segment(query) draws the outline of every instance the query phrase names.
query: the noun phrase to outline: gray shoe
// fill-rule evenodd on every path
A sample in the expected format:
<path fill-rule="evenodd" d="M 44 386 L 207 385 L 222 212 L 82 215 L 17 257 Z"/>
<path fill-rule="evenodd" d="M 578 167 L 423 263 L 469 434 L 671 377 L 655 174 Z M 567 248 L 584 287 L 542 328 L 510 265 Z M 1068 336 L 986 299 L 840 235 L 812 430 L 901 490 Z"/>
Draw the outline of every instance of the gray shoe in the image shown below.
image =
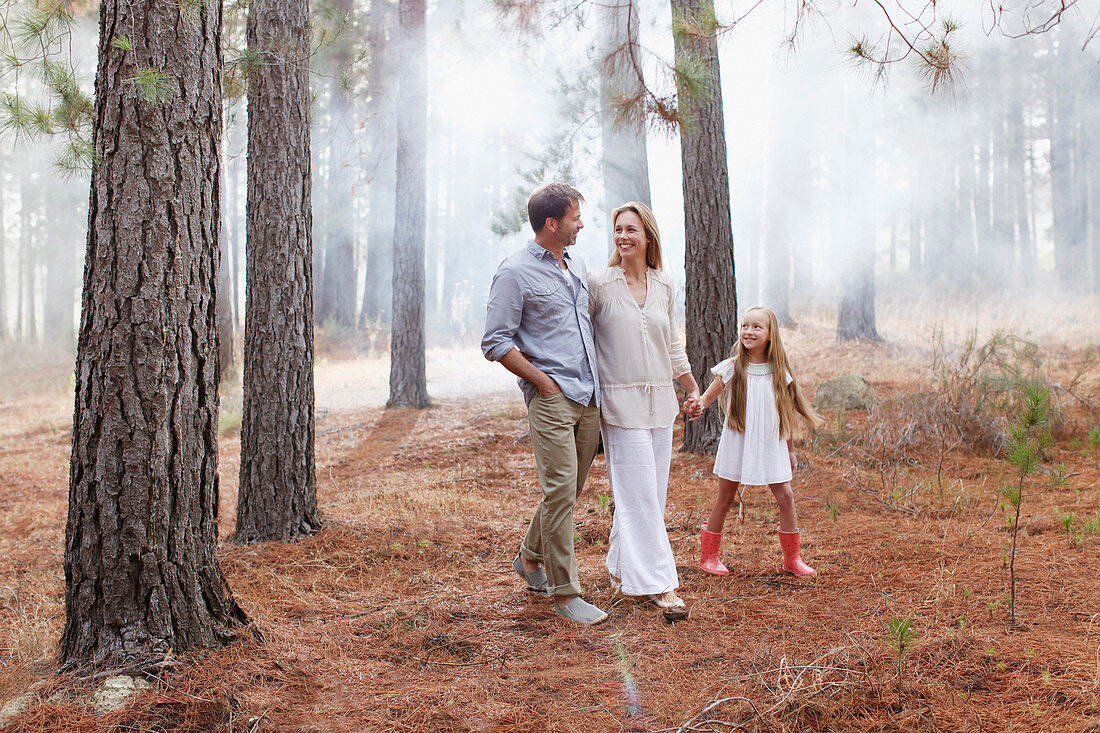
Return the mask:
<path fill-rule="evenodd" d="M 595 625 L 605 621 L 608 617 L 607 613 L 577 596 L 571 599 L 568 603 L 561 605 L 555 603 L 554 607 L 555 613 L 567 619 L 583 625 Z"/>
<path fill-rule="evenodd" d="M 522 561 L 522 556 L 518 553 L 512 564 L 513 569 L 527 584 L 527 590 L 532 593 L 543 596 L 549 597 L 549 591 L 547 578 L 543 569 L 541 566 L 529 572 L 525 571 Z"/>

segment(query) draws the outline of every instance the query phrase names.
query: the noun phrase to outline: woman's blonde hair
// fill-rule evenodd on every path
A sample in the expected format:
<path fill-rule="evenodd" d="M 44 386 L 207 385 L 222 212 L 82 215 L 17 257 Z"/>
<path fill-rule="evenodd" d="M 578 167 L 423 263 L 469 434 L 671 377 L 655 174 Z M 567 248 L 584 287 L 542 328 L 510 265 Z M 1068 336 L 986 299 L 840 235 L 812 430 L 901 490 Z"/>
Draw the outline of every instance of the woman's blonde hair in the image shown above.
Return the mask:
<path fill-rule="evenodd" d="M 788 360 L 780 336 L 778 321 L 773 311 L 763 306 L 754 306 L 746 311 L 743 318 L 753 311 L 764 313 L 769 331 L 769 341 L 766 348 L 767 361 L 773 368 L 773 391 L 775 395 L 778 418 L 779 439 L 784 440 L 792 438 L 796 415 L 801 415 L 814 429 L 822 426 L 825 422 L 815 411 L 791 373 Z M 734 372 L 730 383 L 726 385 L 724 405 L 727 413 L 727 423 L 731 429 L 741 433 L 745 432 L 745 423 L 747 392 L 748 351 L 741 342 L 739 328 L 737 342 L 729 354 L 734 360 Z M 789 373 L 793 380 L 788 384 L 785 378 Z"/>
<path fill-rule="evenodd" d="M 612 236 L 614 236 L 615 223 L 619 215 L 626 211 L 631 211 L 638 215 L 642 222 L 644 233 L 647 239 L 646 260 L 647 268 L 662 270 L 662 261 L 660 243 L 660 235 L 654 214 L 646 204 L 640 202 L 632 201 L 624 204 L 613 210 L 612 215 Z M 618 266 L 621 262 L 621 256 L 617 248 L 612 253 L 609 259 L 608 266 Z"/>

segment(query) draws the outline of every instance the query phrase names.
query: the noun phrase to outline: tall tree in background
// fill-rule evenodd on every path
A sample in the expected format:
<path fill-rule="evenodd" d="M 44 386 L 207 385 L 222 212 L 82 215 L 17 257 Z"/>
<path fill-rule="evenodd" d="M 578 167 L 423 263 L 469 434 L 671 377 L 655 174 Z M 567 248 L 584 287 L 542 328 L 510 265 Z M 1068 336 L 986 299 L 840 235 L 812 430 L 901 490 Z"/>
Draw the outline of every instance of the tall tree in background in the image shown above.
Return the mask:
<path fill-rule="evenodd" d="M 323 278 L 320 284 L 317 313 L 317 322 L 331 321 L 340 328 L 350 329 L 356 326 L 356 293 L 357 283 L 354 190 L 359 171 L 352 100 L 356 36 L 355 9 L 353 0 L 335 0 L 336 32 L 327 50 L 331 76 L 329 107 L 329 149 L 326 183 L 327 209 L 333 213 L 328 219 L 323 257 Z"/>
<path fill-rule="evenodd" d="M 56 187 L 45 200 L 45 253 L 46 276 L 43 285 L 43 336 L 51 342 L 71 349 L 74 333 L 74 307 L 76 292 L 77 253 L 80 247 L 74 234 L 80 230 L 82 207 L 77 199 L 77 188 L 71 181 Z"/>
<path fill-rule="evenodd" d="M 60 644 L 61 667 L 153 665 L 170 653 L 224 644 L 246 618 L 234 601 L 216 561 L 218 481 L 218 401 L 215 297 L 219 228 L 219 144 L 221 133 L 221 5 L 104 1 L 100 6 L 100 37 L 93 136 L 98 163 L 92 171 L 89 225 L 75 375 L 75 403 L 64 564 L 66 621 Z"/>
<path fill-rule="evenodd" d="M 222 179 L 219 186 L 220 192 L 220 208 L 223 213 L 219 222 L 219 248 L 220 252 L 218 272 L 217 299 L 216 307 L 217 317 L 219 381 L 233 365 L 235 345 L 235 321 L 233 315 L 233 295 L 231 259 L 231 242 L 227 233 L 227 216 L 225 216 L 225 170 L 223 149 L 223 165 L 219 166 Z"/>
<path fill-rule="evenodd" d="M 390 391 L 387 407 L 427 407 L 429 403 L 426 385 L 425 350 L 425 269 L 426 209 L 427 83 L 426 0 L 399 0 L 399 20 L 401 44 L 397 150 L 396 157 L 396 196 L 393 268 L 393 316 L 391 341 Z"/>
<path fill-rule="evenodd" d="M 6 243 L 3 198 L 0 194 L 0 341 L 8 339 L 7 300 L 6 285 L 7 281 L 6 268 Z M 0 161 L 0 190 L 2 190 L 3 182 L 3 165 Z"/>
<path fill-rule="evenodd" d="M 602 170 L 604 185 L 605 207 L 607 212 L 628 201 L 638 201 L 650 205 L 651 199 L 644 113 L 640 102 L 646 94 L 638 53 L 640 48 L 638 41 L 640 19 L 635 0 L 612 0 L 597 6 L 599 27 L 600 65 L 600 118 L 602 130 Z"/>
<path fill-rule="evenodd" d="M 1051 40 L 1054 53 L 1054 82 L 1050 87 L 1048 122 L 1050 126 L 1050 166 L 1055 264 L 1056 273 L 1064 281 L 1082 280 L 1087 270 L 1084 223 L 1084 198 L 1086 189 L 1081 162 L 1079 158 L 1081 130 L 1078 125 L 1077 108 L 1081 87 L 1087 83 L 1078 72 L 1079 46 L 1068 25 L 1061 25 Z"/>
<path fill-rule="evenodd" d="M 737 339 L 737 305 L 727 156 L 713 0 L 671 0 L 675 48 L 675 65 L 678 70 L 698 70 L 691 93 L 682 81 L 678 84 L 686 251 L 686 351 L 700 385 L 709 384 L 709 369 L 724 358 Z M 711 452 L 716 449 L 722 426 L 722 418 L 718 411 L 708 411 L 701 420 L 687 423 L 683 449 L 694 452 Z"/>
<path fill-rule="evenodd" d="M 844 132 L 844 149 L 840 163 L 842 169 L 839 213 L 841 225 L 833 233 L 841 239 L 833 243 L 841 260 L 841 291 L 837 324 L 837 337 L 842 340 L 865 339 L 878 340 L 875 312 L 875 206 L 857 205 L 857 193 L 869 186 L 871 191 L 876 189 L 874 126 L 864 113 L 850 114 L 849 95 L 845 94 Z"/>
<path fill-rule="evenodd" d="M 373 321 L 389 324 L 392 317 L 392 288 L 394 243 L 397 130 L 396 121 L 396 95 L 393 80 L 394 60 L 393 37 L 396 26 L 396 13 L 391 0 L 371 0 L 369 45 L 370 53 L 368 123 L 370 131 L 370 151 L 368 161 L 370 219 L 367 226 L 367 255 L 364 292 L 360 317 L 361 328 Z"/>
<path fill-rule="evenodd" d="M 248 80 L 248 165 L 246 241 L 246 298 L 240 476 L 235 541 L 291 540 L 318 531 L 314 453 L 313 319 L 310 149 L 309 112 L 310 108 L 309 69 L 310 41 L 308 0 L 252 0 L 247 19 L 247 44 L 256 61 Z"/>

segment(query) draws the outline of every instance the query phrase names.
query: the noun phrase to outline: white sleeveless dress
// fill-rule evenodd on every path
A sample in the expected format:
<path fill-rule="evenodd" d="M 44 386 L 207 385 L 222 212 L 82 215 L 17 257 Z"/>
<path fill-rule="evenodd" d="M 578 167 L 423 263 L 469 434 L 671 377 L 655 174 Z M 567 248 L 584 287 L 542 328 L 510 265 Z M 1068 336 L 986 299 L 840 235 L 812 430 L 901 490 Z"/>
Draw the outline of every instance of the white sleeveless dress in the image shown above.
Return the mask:
<path fill-rule="evenodd" d="M 773 384 L 774 369 L 770 364 L 749 364 L 746 379 L 746 433 L 733 431 L 725 422 L 718 447 L 713 473 L 722 478 L 748 485 L 764 485 L 788 482 L 793 478 L 786 441 L 779 438 L 778 421 Z M 711 372 L 719 377 L 728 385 L 732 380 L 735 360 L 731 357 L 712 368 Z M 794 379 L 787 373 L 786 378 L 788 384 Z"/>

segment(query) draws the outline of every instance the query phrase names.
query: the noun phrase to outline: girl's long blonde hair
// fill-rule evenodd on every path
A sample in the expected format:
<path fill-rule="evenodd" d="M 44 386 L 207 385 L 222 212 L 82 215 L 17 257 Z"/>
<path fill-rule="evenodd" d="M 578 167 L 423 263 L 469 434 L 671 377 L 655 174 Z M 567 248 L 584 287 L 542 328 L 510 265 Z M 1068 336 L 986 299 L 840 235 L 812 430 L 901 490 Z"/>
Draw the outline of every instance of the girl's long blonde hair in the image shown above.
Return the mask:
<path fill-rule="evenodd" d="M 784 440 L 792 437 L 797 414 L 801 415 L 814 429 L 822 426 L 825 422 L 815 411 L 791 373 L 788 360 L 780 337 L 778 321 L 773 311 L 763 306 L 755 306 L 745 311 L 745 316 L 754 310 L 763 313 L 767 321 L 769 332 L 766 356 L 773 369 L 773 391 L 775 395 L 778 418 L 779 439 Z M 745 424 L 747 389 L 748 352 L 741 341 L 739 328 L 737 342 L 731 351 L 730 357 L 734 358 L 734 372 L 731 382 L 726 385 L 724 405 L 727 415 L 727 422 L 730 428 L 738 432 L 745 432 Z M 788 385 L 786 377 L 790 373 L 793 380 Z"/>

